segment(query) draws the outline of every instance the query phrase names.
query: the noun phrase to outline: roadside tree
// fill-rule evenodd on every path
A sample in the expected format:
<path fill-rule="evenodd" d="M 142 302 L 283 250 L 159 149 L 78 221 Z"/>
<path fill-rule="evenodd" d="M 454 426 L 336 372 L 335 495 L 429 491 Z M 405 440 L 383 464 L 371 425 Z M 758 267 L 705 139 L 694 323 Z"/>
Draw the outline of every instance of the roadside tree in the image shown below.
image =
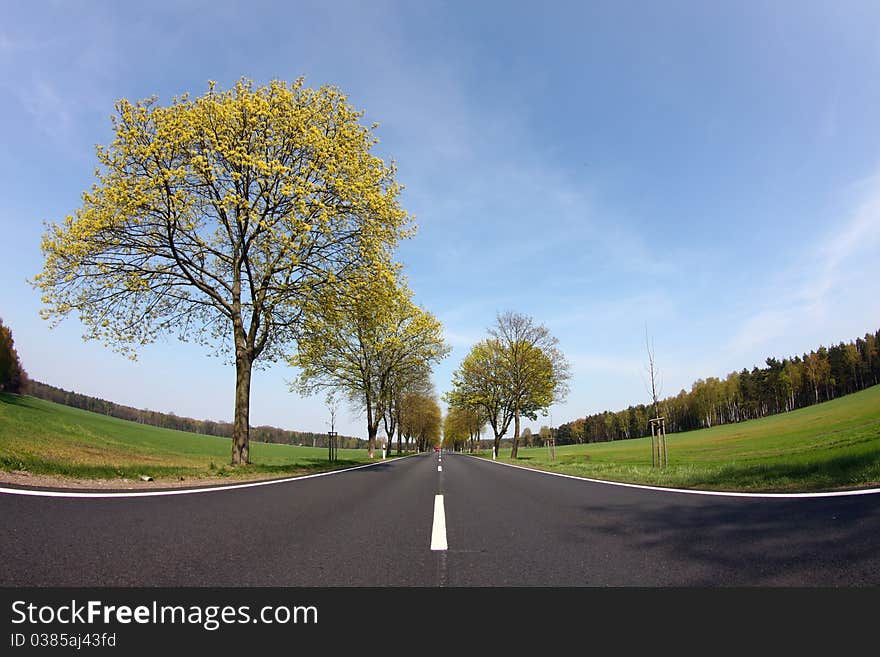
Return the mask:
<path fill-rule="evenodd" d="M 546 409 L 553 404 L 564 401 L 568 391 L 568 381 L 570 377 L 570 366 L 558 346 L 558 341 L 544 325 L 536 324 L 533 318 L 519 313 L 506 312 L 497 316 L 495 324 L 488 333 L 501 344 L 509 378 L 509 403 L 512 408 L 514 431 L 511 458 L 517 458 L 520 429 L 520 419 L 524 416 L 532 420 L 537 420 L 537 413 Z"/>
<path fill-rule="evenodd" d="M 398 241 L 409 235 L 409 215 L 399 206 L 395 168 L 370 152 L 376 140 L 341 91 L 333 87 L 305 88 L 301 79 L 291 84 L 278 80 L 261 87 L 243 79 L 228 91 L 217 91 L 212 82 L 207 93 L 195 99 L 186 95 L 163 107 L 154 98 L 134 103 L 117 101 L 112 143 L 97 148 L 97 182 L 82 197 L 82 207 L 60 224 L 51 224 L 42 242 L 45 265 L 33 282 L 43 293 L 44 317 L 57 322 L 73 313 L 86 325 L 86 339 L 99 339 L 133 358 L 137 347 L 152 342 L 163 333 L 208 344 L 234 361 L 236 374 L 232 464 L 249 462 L 249 410 L 251 375 L 255 364 L 275 361 L 287 354 L 315 293 L 344 281 L 360 268 L 390 273 L 392 252 Z"/>
<path fill-rule="evenodd" d="M 416 451 L 424 451 L 433 446 L 439 445 L 441 440 L 442 420 L 442 412 L 434 393 L 412 392 L 404 396 L 402 405 L 400 430 L 407 442 L 414 441 Z"/>
<path fill-rule="evenodd" d="M 513 405 L 511 401 L 511 385 L 507 367 L 508 362 L 501 343 L 494 339 L 487 339 L 476 344 L 464 359 L 461 365 L 453 374 L 452 388 L 444 397 L 451 407 L 470 408 L 484 416 L 492 428 L 494 436 L 494 451 L 498 452 L 501 439 L 506 432 L 513 418 Z"/>
<path fill-rule="evenodd" d="M 369 456 L 374 457 L 377 431 L 382 418 L 394 417 L 394 425 L 385 428 L 390 442 L 401 414 L 393 405 L 395 392 L 403 394 L 407 387 L 427 378 L 430 366 L 445 357 L 449 350 L 443 339 L 441 324 L 433 315 L 411 302 L 412 293 L 396 277 L 365 272 L 363 276 L 351 278 L 345 286 L 328 287 L 302 320 L 296 353 L 289 359 L 290 364 L 300 370 L 293 387 L 304 394 L 335 390 L 345 394 L 352 403 L 366 413 Z"/>
<path fill-rule="evenodd" d="M 15 348 L 11 330 L 0 321 L 0 392 L 4 392 L 18 394 L 22 392 L 27 383 L 27 376 L 22 366 L 17 352 Z"/>

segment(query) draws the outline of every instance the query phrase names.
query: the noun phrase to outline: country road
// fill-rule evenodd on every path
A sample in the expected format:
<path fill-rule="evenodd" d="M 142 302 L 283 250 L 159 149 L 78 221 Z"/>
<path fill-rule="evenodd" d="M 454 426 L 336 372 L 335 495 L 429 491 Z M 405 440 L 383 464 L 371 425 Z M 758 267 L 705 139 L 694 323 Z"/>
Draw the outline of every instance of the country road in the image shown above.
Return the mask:
<path fill-rule="evenodd" d="M 74 498 L 0 494 L 0 586 L 735 586 L 880 586 L 880 495 L 793 499 L 706 496 L 638 489 L 545 475 L 456 454 L 424 454 L 327 476 L 227 490 L 164 496 Z"/>

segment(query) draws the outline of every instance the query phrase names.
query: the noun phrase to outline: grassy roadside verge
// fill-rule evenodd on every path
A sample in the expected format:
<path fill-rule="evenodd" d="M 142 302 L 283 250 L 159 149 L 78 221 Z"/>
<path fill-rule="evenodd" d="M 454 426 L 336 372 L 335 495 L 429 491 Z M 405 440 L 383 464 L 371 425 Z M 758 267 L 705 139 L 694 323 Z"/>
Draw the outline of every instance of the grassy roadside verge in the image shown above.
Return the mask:
<path fill-rule="evenodd" d="M 508 449 L 501 449 L 500 461 L 533 468 L 597 479 L 680 488 L 737 491 L 770 492 L 820 491 L 880 485 L 880 385 L 818 405 L 767 418 L 684 433 L 668 435 L 670 467 L 662 471 L 651 467 L 650 439 L 646 438 L 606 443 L 557 447 L 557 460 L 551 461 L 546 448 L 519 448 L 519 458 L 511 461 Z"/>
<path fill-rule="evenodd" d="M 26 471 L 33 474 L 85 479 L 124 479 L 137 480 L 144 475 L 159 481 L 190 479 L 217 481 L 315 473 L 370 463 L 366 450 L 340 449 L 338 462 L 328 463 L 326 449 L 251 442 L 251 465 L 233 467 L 229 465 L 230 439 L 200 435 L 143 425 L 60 405 L 26 396 L 22 397 L 0 393 L 0 471 Z"/>

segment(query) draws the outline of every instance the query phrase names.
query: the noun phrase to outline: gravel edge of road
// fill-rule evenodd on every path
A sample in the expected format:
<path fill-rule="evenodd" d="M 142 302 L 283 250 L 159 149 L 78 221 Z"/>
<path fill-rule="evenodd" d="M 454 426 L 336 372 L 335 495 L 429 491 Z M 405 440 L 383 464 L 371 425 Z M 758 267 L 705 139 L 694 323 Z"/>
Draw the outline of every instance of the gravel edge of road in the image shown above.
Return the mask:
<path fill-rule="evenodd" d="M 241 485 L 259 482 L 284 481 L 320 474 L 340 473 L 370 465 L 377 465 L 415 456 L 415 453 L 404 456 L 391 458 L 344 468 L 332 469 L 317 472 L 305 470 L 299 472 L 276 475 L 264 473 L 231 477 L 168 479 L 155 479 L 151 481 L 134 480 L 121 478 L 107 479 L 87 479 L 38 474 L 22 471 L 0 471 L 0 486 L 6 485 L 29 490 L 73 491 L 128 492 L 155 491 L 186 488 L 203 489 Z"/>

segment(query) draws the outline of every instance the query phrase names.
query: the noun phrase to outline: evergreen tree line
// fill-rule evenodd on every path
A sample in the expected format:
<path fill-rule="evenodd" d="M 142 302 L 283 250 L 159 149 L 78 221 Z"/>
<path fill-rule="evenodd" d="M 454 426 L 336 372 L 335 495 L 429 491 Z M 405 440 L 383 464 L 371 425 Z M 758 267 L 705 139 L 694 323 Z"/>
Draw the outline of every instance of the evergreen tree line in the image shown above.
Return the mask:
<path fill-rule="evenodd" d="M 26 373 L 22 366 L 14 345 L 14 341 L 10 329 L 3 324 L 0 318 L 0 392 L 19 394 L 27 385 L 28 381 Z"/>
<path fill-rule="evenodd" d="M 208 420 L 199 420 L 178 416 L 173 413 L 163 413 L 146 409 L 139 409 L 63 389 L 37 381 L 29 381 L 26 392 L 38 398 L 53 402 L 142 424 L 200 434 L 229 438 L 233 432 L 233 423 Z M 307 432 L 287 430 L 271 426 L 250 427 L 252 439 L 261 442 L 326 447 L 328 438 L 326 433 Z M 338 436 L 338 447 L 343 448 L 365 448 L 368 441 L 356 437 L 346 436 Z"/>
<path fill-rule="evenodd" d="M 684 390 L 661 401 L 658 413 L 666 418 L 667 433 L 687 431 L 763 417 L 830 400 L 880 383 L 880 329 L 874 334 L 868 333 L 852 342 L 827 347 L 821 346 L 810 353 L 781 360 L 771 357 L 765 359 L 766 367 L 729 373 L 725 379 L 712 377 L 696 380 L 689 392 Z M 617 412 L 605 411 L 560 425 L 556 434 L 557 444 L 597 442 L 650 436 L 649 418 L 655 417 L 651 405 L 639 404 Z"/>

